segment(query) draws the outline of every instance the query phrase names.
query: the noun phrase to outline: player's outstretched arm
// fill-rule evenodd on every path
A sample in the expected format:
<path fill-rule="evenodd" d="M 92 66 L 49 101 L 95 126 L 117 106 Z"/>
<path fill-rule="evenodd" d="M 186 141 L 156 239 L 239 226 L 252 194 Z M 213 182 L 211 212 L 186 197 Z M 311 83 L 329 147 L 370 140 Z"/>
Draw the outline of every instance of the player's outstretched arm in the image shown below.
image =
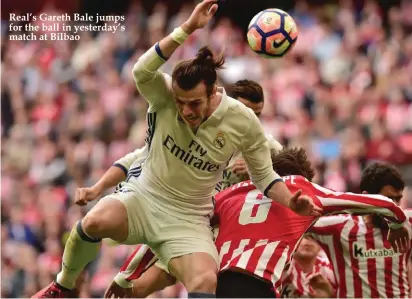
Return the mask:
<path fill-rule="evenodd" d="M 311 184 L 313 187 L 313 191 L 315 195 L 315 204 L 322 208 L 325 214 L 352 213 L 375 214 L 381 215 L 383 217 L 387 220 L 390 226 L 396 228 L 401 226 L 407 219 L 405 212 L 390 199 L 382 195 L 358 194 L 347 192 L 336 192 L 322 187 L 315 184 Z"/>
<path fill-rule="evenodd" d="M 87 205 L 87 203 L 96 199 L 106 190 L 115 186 L 126 179 L 128 171 L 133 162 L 146 156 L 146 147 L 143 147 L 132 152 L 126 155 L 115 162 L 106 172 L 98 182 L 91 187 L 77 188 L 75 195 L 75 203 L 79 205 Z"/>
<path fill-rule="evenodd" d="M 278 203 L 290 208 L 298 214 L 305 216 L 320 216 L 320 209 L 313 204 L 312 199 L 306 196 L 302 196 L 300 191 L 296 192 L 292 195 L 280 176 L 273 170 L 272 162 L 269 144 L 259 120 L 254 113 L 250 112 L 249 117 L 250 122 L 247 130 L 242 138 L 242 144 L 240 149 L 245 160 L 249 171 L 251 179 L 256 187 L 269 198 Z"/>
<path fill-rule="evenodd" d="M 217 10 L 216 0 L 205 0 L 197 5 L 188 20 L 170 34 L 157 43 L 145 53 L 141 56 L 133 68 L 133 74 L 136 85 L 139 91 L 152 107 L 152 110 L 159 108 L 169 101 L 173 96 L 171 89 L 170 77 L 157 70 L 163 65 L 179 46 L 185 41 L 188 36 L 196 30 L 204 27 L 210 21 Z"/>
<path fill-rule="evenodd" d="M 98 182 L 91 187 L 79 188 L 76 190 L 75 197 L 75 203 L 81 206 L 85 205 L 89 202 L 94 200 L 99 197 L 101 193 L 110 188 L 115 186 L 126 179 L 126 175 L 123 169 L 116 166 L 111 166 L 101 178 Z"/>

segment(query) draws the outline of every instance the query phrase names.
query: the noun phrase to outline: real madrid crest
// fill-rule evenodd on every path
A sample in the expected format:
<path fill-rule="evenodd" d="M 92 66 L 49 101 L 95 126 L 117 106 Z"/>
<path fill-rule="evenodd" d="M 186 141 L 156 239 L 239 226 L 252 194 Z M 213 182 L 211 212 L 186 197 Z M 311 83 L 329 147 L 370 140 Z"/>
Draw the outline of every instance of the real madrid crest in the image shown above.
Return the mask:
<path fill-rule="evenodd" d="M 218 132 L 216 137 L 213 143 L 216 148 L 220 149 L 224 147 L 226 143 L 225 134 L 222 132 Z"/>

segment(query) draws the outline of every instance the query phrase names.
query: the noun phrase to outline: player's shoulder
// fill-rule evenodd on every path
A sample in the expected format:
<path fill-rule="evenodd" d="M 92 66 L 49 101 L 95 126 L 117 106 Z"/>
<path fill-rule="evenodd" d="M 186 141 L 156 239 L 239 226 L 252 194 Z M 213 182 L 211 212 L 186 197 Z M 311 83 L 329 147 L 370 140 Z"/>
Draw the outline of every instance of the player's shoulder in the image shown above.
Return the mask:
<path fill-rule="evenodd" d="M 227 108 L 228 106 L 227 113 L 230 115 L 235 115 L 239 118 L 241 118 L 238 120 L 247 120 L 251 121 L 257 119 L 257 117 L 253 111 L 253 110 L 249 108 L 239 101 L 229 96 L 225 96 L 225 100 L 227 103 Z"/>

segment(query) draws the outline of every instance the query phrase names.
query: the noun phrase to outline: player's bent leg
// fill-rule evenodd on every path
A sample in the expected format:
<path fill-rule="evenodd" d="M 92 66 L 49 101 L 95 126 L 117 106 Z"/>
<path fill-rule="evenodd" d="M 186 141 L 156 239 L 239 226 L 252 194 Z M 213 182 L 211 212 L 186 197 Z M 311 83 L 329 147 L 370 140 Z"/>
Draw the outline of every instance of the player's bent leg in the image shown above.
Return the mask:
<path fill-rule="evenodd" d="M 209 254 L 204 252 L 197 252 L 170 259 L 169 265 L 170 273 L 173 275 L 184 284 L 189 294 L 189 298 L 200 298 L 215 297 L 214 295 L 216 290 L 217 278 L 216 274 L 217 272 L 217 268 L 216 259 Z"/>
<path fill-rule="evenodd" d="M 88 213 L 81 222 L 78 222 L 75 229 L 73 229 L 66 244 L 63 257 L 62 270 L 57 277 L 57 283 L 68 289 L 73 289 L 77 278 L 80 273 L 86 265 L 96 258 L 99 250 L 102 238 L 111 238 L 121 242 L 127 239 L 128 233 L 128 225 L 126 208 L 121 201 L 111 198 L 107 198 L 99 201 Z"/>
<path fill-rule="evenodd" d="M 96 239 L 110 238 L 121 243 L 125 241 L 128 237 L 128 216 L 126 207 L 119 199 L 107 197 L 99 201 L 87 214 L 82 221 L 82 227 L 85 234 L 90 237 Z"/>
<path fill-rule="evenodd" d="M 128 235 L 128 220 L 126 208 L 120 200 L 108 197 L 99 201 L 85 217 L 82 221 L 77 222 L 73 228 L 67 241 L 65 247 L 62 262 L 62 270 L 57 276 L 56 281 L 35 295 L 37 297 L 55 298 L 58 297 L 69 297 L 75 286 L 76 279 L 83 270 L 85 266 L 96 258 L 100 248 L 102 238 L 111 238 L 121 242 L 127 239 Z"/>
<path fill-rule="evenodd" d="M 144 298 L 150 295 L 155 292 L 163 290 L 163 289 L 176 283 L 176 279 L 165 271 L 161 269 L 156 266 L 151 266 L 147 271 L 143 273 L 141 277 L 133 281 L 133 298 Z"/>

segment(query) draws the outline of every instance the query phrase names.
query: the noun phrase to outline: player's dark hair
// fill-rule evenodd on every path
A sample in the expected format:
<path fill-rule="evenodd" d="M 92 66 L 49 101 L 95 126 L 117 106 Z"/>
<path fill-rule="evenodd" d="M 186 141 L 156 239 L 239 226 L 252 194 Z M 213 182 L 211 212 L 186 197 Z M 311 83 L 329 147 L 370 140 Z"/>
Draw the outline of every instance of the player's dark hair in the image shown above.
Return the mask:
<path fill-rule="evenodd" d="M 388 163 L 382 162 L 375 162 L 366 167 L 362 173 L 360 184 L 360 188 L 362 192 L 365 191 L 370 194 L 378 194 L 384 186 L 388 185 L 392 187 L 397 190 L 404 190 L 405 184 L 399 171 L 392 165 Z"/>
<path fill-rule="evenodd" d="M 312 166 L 307 156 L 306 151 L 302 148 L 291 148 L 285 149 L 285 148 L 280 151 L 276 151 L 272 150 L 271 157 L 272 155 L 272 161 L 273 169 L 281 176 L 296 175 L 300 175 L 311 181 L 315 175 L 315 171 Z"/>
<path fill-rule="evenodd" d="M 251 102 L 256 103 L 260 103 L 264 101 L 264 95 L 262 87 L 256 82 L 251 80 L 239 80 L 232 85 L 232 96 L 235 98 L 241 97 Z"/>
<path fill-rule="evenodd" d="M 177 83 L 178 86 L 184 90 L 190 90 L 197 86 L 202 81 L 205 83 L 208 97 L 210 96 L 216 83 L 217 77 L 217 70 L 222 68 L 225 61 L 223 54 L 215 56 L 211 49 L 208 47 L 202 47 L 198 52 L 195 59 L 183 61 L 176 65 L 172 74 L 172 80 Z"/>

